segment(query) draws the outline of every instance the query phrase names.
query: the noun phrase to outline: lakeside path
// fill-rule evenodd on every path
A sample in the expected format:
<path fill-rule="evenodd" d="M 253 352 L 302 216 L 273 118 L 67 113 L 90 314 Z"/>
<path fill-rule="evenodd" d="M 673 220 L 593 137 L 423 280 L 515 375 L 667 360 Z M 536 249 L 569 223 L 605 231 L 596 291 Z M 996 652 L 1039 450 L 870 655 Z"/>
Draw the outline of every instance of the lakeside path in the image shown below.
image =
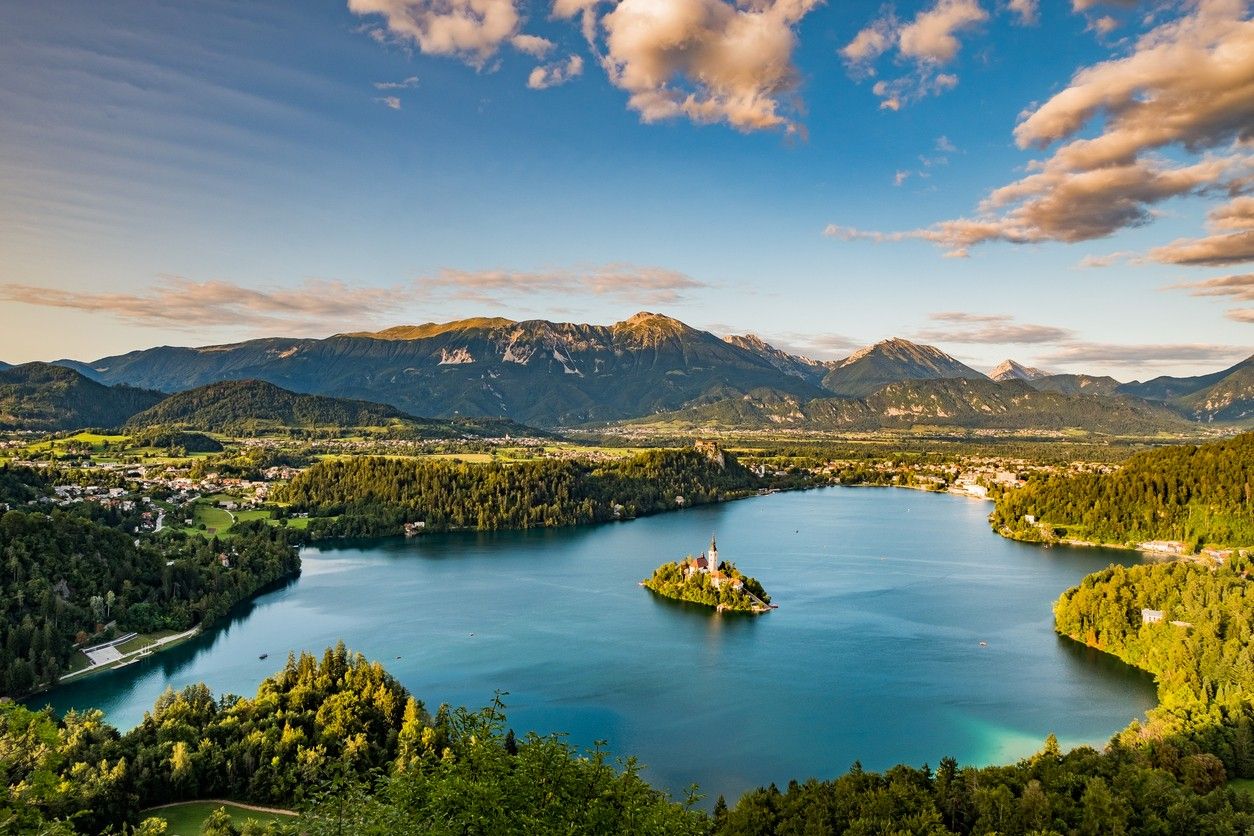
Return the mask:
<path fill-rule="evenodd" d="M 115 669 L 135 661 L 139 658 L 165 649 L 169 646 L 200 634 L 200 627 L 197 626 L 181 633 L 163 637 L 155 640 L 133 651 L 99 662 L 94 662 L 86 668 L 64 675 L 58 680 L 59 684 L 75 679 L 87 674 L 107 669 Z"/>

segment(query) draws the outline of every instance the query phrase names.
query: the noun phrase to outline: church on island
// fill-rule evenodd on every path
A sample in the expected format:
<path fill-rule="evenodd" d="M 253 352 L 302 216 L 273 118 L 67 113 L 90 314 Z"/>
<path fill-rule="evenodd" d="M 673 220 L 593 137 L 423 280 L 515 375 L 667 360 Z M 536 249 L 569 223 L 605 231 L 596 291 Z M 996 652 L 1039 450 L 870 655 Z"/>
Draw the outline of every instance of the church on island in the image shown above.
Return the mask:
<path fill-rule="evenodd" d="M 721 588 L 724 583 L 728 583 L 732 590 L 741 590 L 744 582 L 739 578 L 729 576 L 722 571 L 722 565 L 719 558 L 716 537 L 712 535 L 708 550 L 700 556 L 687 558 L 682 565 L 684 579 L 689 579 L 698 574 L 704 574 L 708 575 L 710 583 L 715 589 Z"/>

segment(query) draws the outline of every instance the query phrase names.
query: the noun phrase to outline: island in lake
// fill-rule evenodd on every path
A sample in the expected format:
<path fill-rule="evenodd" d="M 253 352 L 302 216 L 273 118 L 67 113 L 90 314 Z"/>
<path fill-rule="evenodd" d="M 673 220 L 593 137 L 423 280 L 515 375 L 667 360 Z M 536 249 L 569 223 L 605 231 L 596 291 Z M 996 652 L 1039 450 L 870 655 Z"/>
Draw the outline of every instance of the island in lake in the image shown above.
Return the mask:
<path fill-rule="evenodd" d="M 712 607 L 719 611 L 762 613 L 774 608 L 770 603 L 770 598 L 757 579 L 743 575 L 734 564 L 719 560 L 716 539 L 712 536 L 708 551 L 697 557 L 689 556 L 681 561 L 665 563 L 657 568 L 651 577 L 641 582 L 642 586 L 662 596 Z"/>

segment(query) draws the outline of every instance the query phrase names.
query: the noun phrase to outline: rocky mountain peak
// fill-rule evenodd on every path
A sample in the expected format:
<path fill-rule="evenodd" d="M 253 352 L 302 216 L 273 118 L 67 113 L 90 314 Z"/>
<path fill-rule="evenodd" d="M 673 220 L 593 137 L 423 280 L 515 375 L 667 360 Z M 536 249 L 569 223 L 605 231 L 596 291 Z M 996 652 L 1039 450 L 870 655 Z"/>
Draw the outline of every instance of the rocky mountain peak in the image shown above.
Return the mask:
<path fill-rule="evenodd" d="M 1051 373 L 1037 368 L 1025 366 L 1012 359 L 1006 359 L 992 370 L 989 374 L 990 379 L 1001 382 L 1011 380 L 1034 380 L 1049 376 Z"/>

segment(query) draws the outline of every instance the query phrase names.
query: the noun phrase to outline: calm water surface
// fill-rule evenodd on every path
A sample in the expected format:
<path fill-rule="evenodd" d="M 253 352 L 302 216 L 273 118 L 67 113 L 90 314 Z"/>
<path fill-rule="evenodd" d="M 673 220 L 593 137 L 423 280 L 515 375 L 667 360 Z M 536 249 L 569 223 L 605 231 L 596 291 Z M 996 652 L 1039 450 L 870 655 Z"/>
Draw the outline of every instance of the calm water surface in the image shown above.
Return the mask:
<path fill-rule="evenodd" d="M 342 638 L 350 647 L 380 661 L 426 703 L 485 705 L 497 689 L 506 691 L 510 722 L 517 730 L 564 731 L 581 745 L 605 738 L 614 752 L 638 755 L 650 780 L 677 792 L 696 781 L 706 793 L 733 796 L 753 785 L 840 774 L 857 758 L 868 768 L 937 761 L 947 753 L 974 765 L 1003 761 L 1035 751 L 1051 731 L 1065 744 L 1098 743 L 1154 704 L 1153 680 L 1110 659 L 1054 636 L 1050 605 L 1062 590 L 1112 561 L 1136 562 L 1131 553 L 1032 547 L 995 537 L 986 525 L 987 503 L 904 490 L 834 488 L 776 495 L 605 526 L 550 531 L 444 535 L 306 550 L 301 578 L 246 605 L 226 627 L 120 671 L 96 676 L 47 695 L 56 709 L 99 707 L 121 728 L 133 726 L 163 689 L 204 681 L 216 690 L 248 694 L 295 649 L 318 652 Z M 658 564 L 702 549 L 716 531 L 722 556 L 761 580 L 781 608 L 764 616 L 716 616 L 708 610 L 658 599 L 636 585 Z"/>

